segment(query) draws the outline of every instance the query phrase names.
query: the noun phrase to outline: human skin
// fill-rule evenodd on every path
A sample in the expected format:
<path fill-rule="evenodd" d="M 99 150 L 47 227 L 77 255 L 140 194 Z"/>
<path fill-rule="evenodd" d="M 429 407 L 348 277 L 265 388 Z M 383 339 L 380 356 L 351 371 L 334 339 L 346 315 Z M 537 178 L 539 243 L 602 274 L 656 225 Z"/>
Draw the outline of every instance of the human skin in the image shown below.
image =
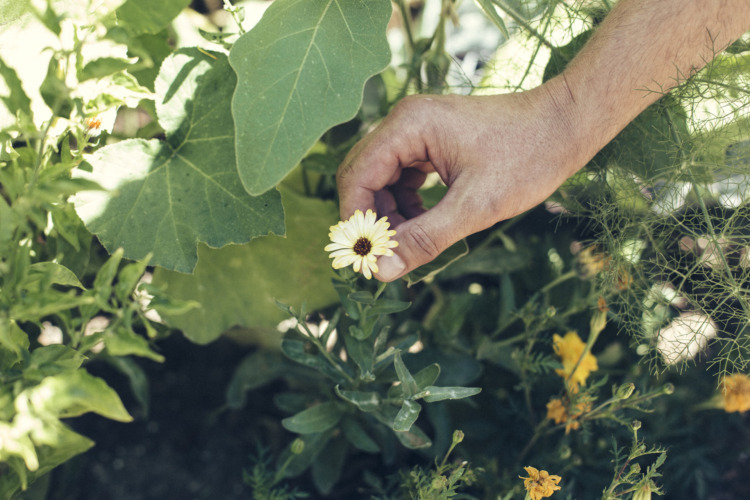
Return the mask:
<path fill-rule="evenodd" d="M 583 48 L 561 74 L 533 90 L 492 96 L 421 95 L 407 97 L 397 104 L 389 115 L 349 151 L 337 174 L 341 219 L 347 219 L 357 210 L 373 209 L 381 216 L 388 216 L 400 242 L 392 257 L 380 257 L 376 279 L 389 282 L 430 261 L 458 240 L 533 208 L 552 194 L 565 180 L 581 168 L 645 108 L 704 65 L 750 28 L 750 0 L 620 0 Z M 448 187 L 446 195 L 436 206 L 426 211 L 417 192 L 429 172 L 437 172 Z"/>

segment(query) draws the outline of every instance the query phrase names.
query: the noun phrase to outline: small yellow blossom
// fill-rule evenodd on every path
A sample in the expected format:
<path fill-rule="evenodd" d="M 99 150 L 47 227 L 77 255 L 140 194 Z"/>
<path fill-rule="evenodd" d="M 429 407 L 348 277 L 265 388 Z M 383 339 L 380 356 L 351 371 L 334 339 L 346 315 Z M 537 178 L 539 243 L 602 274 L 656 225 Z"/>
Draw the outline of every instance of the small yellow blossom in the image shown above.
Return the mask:
<path fill-rule="evenodd" d="M 585 382 L 591 372 L 598 370 L 597 358 L 589 352 L 579 361 L 584 352 L 586 345 L 580 338 L 576 332 L 571 331 L 566 333 L 564 337 L 555 334 L 553 337 L 553 344 L 555 352 L 561 359 L 563 369 L 557 369 L 556 373 L 567 380 L 569 384 L 570 391 L 574 393 L 578 391 L 579 385 L 585 385 Z"/>
<path fill-rule="evenodd" d="M 732 374 L 734 375 L 725 376 L 722 381 L 723 393 L 723 398 L 724 408 L 726 412 L 744 412 L 750 410 L 750 377 L 743 374 Z"/>
<path fill-rule="evenodd" d="M 378 256 L 393 256 L 392 248 L 398 246 L 398 242 L 390 239 L 397 231 L 388 229 L 390 225 L 387 221 L 387 217 L 377 218 L 376 213 L 368 209 L 365 215 L 359 209 L 347 220 L 330 227 L 329 239 L 333 242 L 325 247 L 325 252 L 331 252 L 329 257 L 334 259 L 332 265 L 335 270 L 352 265 L 355 272 L 361 272 L 368 280 L 379 271 L 376 263 Z"/>
<path fill-rule="evenodd" d="M 556 475 L 551 475 L 545 470 L 540 471 L 533 467 L 523 467 L 529 477 L 519 477 L 524 480 L 524 486 L 531 500 L 539 500 L 546 497 L 550 497 L 554 492 L 562 488 L 557 484 L 561 481 L 561 477 Z"/>
<path fill-rule="evenodd" d="M 578 419 L 580 416 L 592 409 L 592 403 L 586 400 L 577 402 L 570 413 L 567 406 L 560 398 L 552 398 L 547 404 L 547 419 L 552 420 L 557 424 L 566 423 L 565 432 L 567 435 L 572 430 L 578 430 L 581 425 Z"/>
<path fill-rule="evenodd" d="M 591 245 L 581 250 L 577 257 L 578 271 L 580 278 L 584 280 L 588 280 L 593 278 L 607 268 L 611 260 L 611 258 L 599 249 L 597 245 Z"/>

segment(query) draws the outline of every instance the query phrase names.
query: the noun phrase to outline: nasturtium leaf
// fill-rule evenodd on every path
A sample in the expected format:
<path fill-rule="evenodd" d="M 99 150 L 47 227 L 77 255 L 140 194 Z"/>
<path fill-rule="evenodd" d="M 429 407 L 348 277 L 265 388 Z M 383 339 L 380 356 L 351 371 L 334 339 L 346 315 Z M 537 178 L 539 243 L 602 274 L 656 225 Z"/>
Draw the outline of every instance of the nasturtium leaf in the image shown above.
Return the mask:
<path fill-rule="evenodd" d="M 282 187 L 283 202 L 286 213 L 287 234 L 285 238 L 274 236 L 257 239 L 246 245 L 231 245 L 216 251 L 200 246 L 198 263 L 193 276 L 156 269 L 153 284 L 166 288 L 166 292 L 170 297 L 180 300 L 195 300 L 202 306 L 180 316 L 166 318 L 170 325 L 181 329 L 189 339 L 200 344 L 210 342 L 232 326 L 274 328 L 281 321 L 290 317 L 275 305 L 274 299 L 297 308 L 305 301 L 309 311 L 336 303 L 337 297 L 330 280 L 334 275 L 328 255 L 323 249 L 328 241 L 328 228 L 338 220 L 338 210 L 333 202 L 301 196 Z"/>
<path fill-rule="evenodd" d="M 236 131 L 237 164 L 243 184 L 251 194 L 260 194 L 275 186 L 303 157 L 324 132 L 331 127 L 354 117 L 361 103 L 365 83 L 371 76 L 384 69 L 390 61 L 390 52 L 386 36 L 386 27 L 393 11 L 389 0 L 276 0 L 253 29 L 238 39 L 231 50 L 229 59 L 238 76 L 238 84 L 232 102 Z"/>
<path fill-rule="evenodd" d="M 124 27 L 131 35 L 139 35 L 145 33 L 155 34 L 162 30 L 190 4 L 190 0 L 160 0 L 157 5 L 151 0 L 128 0 L 116 10 L 118 23 Z"/>
<path fill-rule="evenodd" d="M 95 234 L 110 253 L 119 247 L 123 248 L 125 257 L 138 260 L 153 252 L 150 264 L 182 272 L 191 272 L 196 265 L 198 241 L 218 248 L 231 243 L 244 243 L 257 236 L 283 233 L 283 213 L 279 193 L 271 191 L 260 197 L 251 197 L 243 188 L 236 172 L 233 128 L 230 110 L 230 97 L 235 85 L 235 77 L 224 55 L 206 54 L 194 49 L 183 49 L 165 59 L 156 82 L 156 107 L 159 120 L 167 135 L 166 140 L 126 140 L 100 149 L 88 160 L 94 170 L 90 173 L 79 173 L 98 182 L 107 190 L 84 192 L 75 197 L 76 209 L 89 230 Z"/>

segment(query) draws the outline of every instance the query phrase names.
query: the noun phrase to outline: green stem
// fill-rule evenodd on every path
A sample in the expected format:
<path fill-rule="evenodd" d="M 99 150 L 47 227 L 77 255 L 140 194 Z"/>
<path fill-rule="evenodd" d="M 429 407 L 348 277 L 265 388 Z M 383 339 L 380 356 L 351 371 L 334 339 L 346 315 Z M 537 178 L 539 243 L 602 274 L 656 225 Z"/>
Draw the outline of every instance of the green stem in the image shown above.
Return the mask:
<path fill-rule="evenodd" d="M 493 3 L 515 21 L 521 27 L 526 30 L 539 40 L 544 45 L 550 49 L 554 49 L 556 47 L 549 42 L 546 38 L 528 23 L 520 14 L 500 0 L 493 0 Z"/>

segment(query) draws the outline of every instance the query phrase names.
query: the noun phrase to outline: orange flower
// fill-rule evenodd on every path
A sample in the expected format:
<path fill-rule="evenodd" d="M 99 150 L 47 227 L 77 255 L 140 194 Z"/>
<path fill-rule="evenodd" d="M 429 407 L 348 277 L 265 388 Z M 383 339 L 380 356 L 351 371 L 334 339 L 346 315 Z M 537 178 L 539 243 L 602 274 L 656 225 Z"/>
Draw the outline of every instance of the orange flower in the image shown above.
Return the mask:
<path fill-rule="evenodd" d="M 551 475 L 545 470 L 540 471 L 533 467 L 523 467 L 529 477 L 519 477 L 524 480 L 524 486 L 531 500 L 539 500 L 546 497 L 550 497 L 554 492 L 562 488 L 557 484 L 561 481 L 561 477 L 556 475 Z"/>
<path fill-rule="evenodd" d="M 592 409 L 592 403 L 587 400 L 583 400 L 576 403 L 570 414 L 568 408 L 561 399 L 553 398 L 547 404 L 547 419 L 553 420 L 555 424 L 566 423 L 565 432 L 567 434 L 572 430 L 578 430 L 581 425 L 577 419 L 582 415 Z"/>
<path fill-rule="evenodd" d="M 579 385 L 585 385 L 585 382 L 591 372 L 598 370 L 598 366 L 596 357 L 588 351 L 581 359 L 587 345 L 580 338 L 576 332 L 571 331 L 566 333 L 564 337 L 555 334 L 553 337 L 553 344 L 555 352 L 561 359 L 563 369 L 556 369 L 556 373 L 568 381 L 570 391 L 575 394 L 578 390 Z"/>
<path fill-rule="evenodd" d="M 724 408 L 726 412 L 744 412 L 750 410 L 750 377 L 743 374 L 733 374 L 723 378 L 722 382 L 724 401 Z"/>

